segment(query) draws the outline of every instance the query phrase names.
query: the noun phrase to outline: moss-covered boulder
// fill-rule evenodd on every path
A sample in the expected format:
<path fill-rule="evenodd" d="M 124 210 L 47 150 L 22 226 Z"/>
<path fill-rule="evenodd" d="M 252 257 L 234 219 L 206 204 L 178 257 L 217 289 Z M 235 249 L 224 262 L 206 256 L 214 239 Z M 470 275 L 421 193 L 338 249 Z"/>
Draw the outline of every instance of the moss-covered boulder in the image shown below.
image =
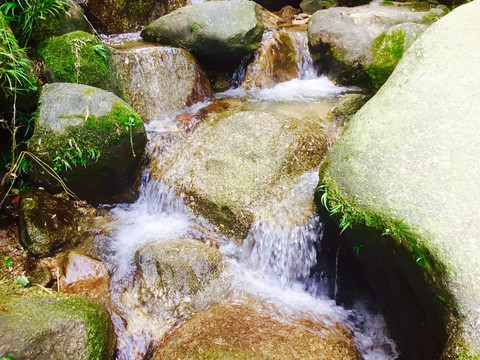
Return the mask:
<path fill-rule="evenodd" d="M 180 240 L 169 240 L 152 242 L 139 248 L 136 253 L 135 259 L 141 283 L 140 297 L 146 302 L 150 299 L 163 299 L 164 305 L 173 308 L 186 305 L 195 307 L 197 293 L 201 293 L 212 280 L 217 279 L 223 269 L 222 256 L 218 250 L 194 239 L 182 239 Z"/>
<path fill-rule="evenodd" d="M 126 103 L 113 94 L 97 88 L 78 84 L 57 83 L 45 85 L 42 89 L 41 102 L 34 132 L 28 146 L 29 150 L 50 167 L 46 169 L 35 162 L 31 177 L 33 181 L 53 191 L 60 190 L 58 181 L 49 173 L 53 171 L 60 175 L 68 188 L 81 198 L 96 204 L 110 202 L 132 201 L 137 197 L 146 141 L 146 135 L 142 120 Z"/>
<path fill-rule="evenodd" d="M 247 233 L 258 209 L 264 205 L 268 194 L 276 194 L 280 183 L 293 178 L 317 166 L 322 160 L 326 147 L 326 138 L 321 118 L 313 113 L 309 113 L 302 117 L 299 110 L 294 108 L 290 114 L 281 109 L 277 113 L 248 108 L 237 109 L 233 109 L 212 114 L 197 127 L 194 133 L 175 143 L 161 158 L 154 161 L 152 176 L 159 179 L 174 187 L 179 194 L 185 195 L 187 205 L 213 222 L 227 235 L 242 239 Z"/>
<path fill-rule="evenodd" d="M 45 64 L 45 73 L 46 77 L 49 82 L 61 82 L 76 83 L 94 86 L 120 95 L 116 81 L 115 71 L 111 63 L 111 51 L 95 35 L 89 34 L 83 31 L 76 31 L 46 40 L 38 46 L 38 54 Z"/>
<path fill-rule="evenodd" d="M 187 4 L 187 0 L 170 0 L 166 1 L 150 0 L 79 0 L 78 2 L 85 8 L 87 16 L 91 22 L 95 25 L 95 28 L 108 33 L 122 33 L 139 31 L 143 27 L 155 19 Z"/>
<path fill-rule="evenodd" d="M 212 95 L 209 81 L 193 56 L 184 49 L 159 46 L 143 46 L 133 47 L 123 50 L 116 50 L 112 59 L 117 71 L 118 82 L 124 98 L 141 117 L 146 122 L 173 116 L 185 107 L 205 100 Z"/>
<path fill-rule="evenodd" d="M 115 337 L 112 324 L 109 315 L 105 309 L 94 302 L 80 297 L 58 293 L 52 295 L 39 288 L 23 288 L 18 285 L 1 285 L 0 290 L 0 303 L 2 307 L 0 313 L 0 356 L 15 359 L 63 359 L 108 360 L 112 359 L 115 345 Z"/>
<path fill-rule="evenodd" d="M 264 29 L 260 10 L 254 2 L 243 0 L 236 0 L 232 1 L 215 1 L 199 3 L 178 9 L 169 14 L 158 19 L 146 27 L 141 34 L 144 39 L 162 44 L 184 47 L 194 55 L 199 57 L 215 59 L 225 66 L 225 61 L 235 61 L 259 47 Z"/>
<path fill-rule="evenodd" d="M 428 11 L 414 11 L 410 9 L 390 6 L 382 6 L 375 2 L 368 5 L 351 8 L 340 7 L 317 11 L 312 17 L 309 23 L 308 32 L 310 49 L 315 62 L 320 66 L 321 70 L 327 73 L 331 79 L 341 84 L 352 84 L 364 86 L 370 86 L 372 82 L 365 68 L 372 64 L 372 54 L 374 58 L 373 63 L 381 65 L 387 61 L 382 59 L 386 56 L 397 59 L 413 41 L 420 32 L 421 27 L 415 26 L 401 27 L 392 32 L 380 35 L 396 25 L 406 23 L 430 25 L 445 13 L 443 8 L 434 8 Z M 374 75 L 374 71 L 370 70 L 376 86 L 380 84 L 380 77 Z M 394 64 L 390 60 L 388 64 Z M 375 41 L 378 36 L 382 37 Z"/>
<path fill-rule="evenodd" d="M 294 79 L 298 77 L 298 66 L 297 64 L 300 60 L 297 55 L 292 38 L 296 35 L 293 33 L 291 34 L 283 30 L 281 30 L 263 38 L 260 46 L 255 55 L 255 59 L 251 62 L 247 68 L 244 80 L 241 86 L 245 89 L 258 88 L 272 88 L 278 83 Z"/>
<path fill-rule="evenodd" d="M 264 359 L 277 360 L 291 360 L 296 359 L 335 360 L 345 359 L 356 360 L 361 358 L 355 346 L 351 331 L 326 318 L 326 323 L 297 319 L 280 320 L 282 317 L 272 305 L 252 298 L 235 298 L 227 302 L 215 305 L 209 309 L 195 315 L 170 335 L 155 352 L 152 359 L 156 360 L 177 358 L 188 359 L 218 360 L 223 359 L 258 360 Z"/>
<path fill-rule="evenodd" d="M 76 235 L 79 233 L 79 219 L 80 215 L 72 202 L 62 198 L 56 197 L 45 191 L 40 189 L 34 189 L 22 195 L 21 200 L 19 216 L 20 242 L 25 249 L 35 256 L 45 256 L 52 255 L 57 251 L 67 246 L 73 246 L 78 239 Z"/>
<path fill-rule="evenodd" d="M 24 110 L 37 99 L 38 91 L 37 85 L 38 81 L 34 73 L 32 63 L 28 58 L 24 49 L 20 47 L 18 42 L 4 18 L 0 12 L 0 112 L 3 118 L 7 119 L 12 115 L 7 115 L 13 112 L 13 107 L 15 92 L 17 95 L 17 109 Z"/>
<path fill-rule="evenodd" d="M 36 44 L 48 38 L 76 31 L 82 31 L 90 33 L 92 32 L 92 28 L 85 17 L 84 10 L 73 0 L 66 0 L 68 7 L 65 11 L 60 11 L 56 14 L 47 15 L 39 24 L 38 28 L 33 32 L 30 38 L 29 44 Z"/>
<path fill-rule="evenodd" d="M 386 257 L 396 264 L 390 268 L 402 269 L 403 275 L 389 279 L 400 279 L 426 317 L 426 324 L 440 345 L 441 357 L 434 354 L 417 358 L 464 359 L 480 358 L 480 332 L 478 322 L 480 315 L 480 225 L 478 219 L 480 199 L 480 185 L 477 174 L 480 170 L 479 144 L 480 134 L 480 104 L 476 99 L 480 96 L 478 64 L 480 60 L 480 49 L 472 45 L 480 36 L 480 26 L 477 15 L 480 10 L 480 1 L 475 1 L 458 8 L 426 30 L 405 54 L 389 79 L 381 89 L 351 120 L 348 128 L 329 154 L 321 172 L 321 180 L 326 189 L 324 201 L 332 211 L 340 213 L 343 226 L 353 225 L 353 231 L 364 225 L 378 230 L 377 235 L 365 239 L 358 255 L 367 269 Z M 400 280 L 377 287 L 378 292 L 387 298 L 393 293 Z M 404 322 L 398 333 L 412 333 L 411 324 Z M 374 279 L 390 273 L 377 270 Z M 402 252 L 409 254 L 410 262 L 399 256 Z M 416 347 L 409 343 L 410 350 Z"/>

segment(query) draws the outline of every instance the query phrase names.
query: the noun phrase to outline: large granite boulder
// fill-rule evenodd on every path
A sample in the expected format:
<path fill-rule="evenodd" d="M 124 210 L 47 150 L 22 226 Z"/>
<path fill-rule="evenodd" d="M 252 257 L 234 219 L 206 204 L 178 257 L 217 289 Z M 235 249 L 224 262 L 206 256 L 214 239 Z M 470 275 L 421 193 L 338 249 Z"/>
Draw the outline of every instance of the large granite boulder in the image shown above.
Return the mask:
<path fill-rule="evenodd" d="M 142 30 L 142 37 L 147 40 L 163 44 L 183 47 L 197 57 L 215 59 L 224 65 L 227 60 L 237 60 L 259 47 L 264 28 L 261 13 L 257 5 L 253 1 L 239 0 L 232 1 L 214 1 L 195 4 L 178 9 L 169 14 L 158 19 Z"/>
<path fill-rule="evenodd" d="M 173 116 L 185 107 L 204 100 L 212 95 L 209 81 L 193 56 L 184 49 L 159 46 L 149 46 L 143 45 L 138 47 L 130 47 L 124 50 L 115 50 L 112 59 L 116 69 L 118 81 L 123 97 L 142 118 L 146 122 Z"/>
<path fill-rule="evenodd" d="M 359 258 L 369 270 L 384 259 L 391 271 L 403 271 L 394 283 L 377 285 L 377 291 L 387 297 L 403 282 L 422 311 L 426 314 L 426 324 L 440 346 L 441 355 L 418 353 L 407 358 L 474 359 L 480 357 L 480 281 L 480 224 L 478 220 L 480 197 L 479 170 L 480 104 L 476 99 L 480 96 L 478 64 L 480 60 L 480 49 L 473 45 L 480 37 L 480 25 L 477 16 L 480 10 L 480 1 L 475 1 L 458 8 L 429 28 L 408 50 L 385 85 L 351 120 L 348 128 L 329 154 L 320 174 L 326 191 L 322 199 L 332 213 L 340 213 L 343 228 L 353 225 L 353 231 L 362 224 L 381 231 L 364 242 L 357 252 Z M 404 322 L 398 333 L 405 335 L 412 332 L 412 323 Z M 373 281 L 383 276 L 378 267 L 372 276 Z M 421 350 L 424 344 L 419 342 L 418 347 L 407 344 L 411 351 Z M 398 304 L 399 298 L 390 301 Z M 405 252 L 409 257 L 400 257 Z"/>
<path fill-rule="evenodd" d="M 59 190 L 59 183 L 50 173 L 54 171 L 59 174 L 68 188 L 81 198 L 96 204 L 108 202 L 132 201 L 137 197 L 146 143 L 146 135 L 142 120 L 129 106 L 114 94 L 89 86 L 77 84 L 57 83 L 45 85 L 42 89 L 41 102 L 33 134 L 27 149 L 50 167 L 46 167 L 34 162 L 34 169 L 30 175 L 34 182 L 41 184 L 52 191 Z"/>
<path fill-rule="evenodd" d="M 355 360 L 361 358 L 355 345 L 351 331 L 325 316 L 325 323 L 302 319 L 290 319 L 282 321 L 282 317 L 277 310 L 269 303 L 246 297 L 244 298 L 235 298 L 227 302 L 215 305 L 209 309 L 195 315 L 170 335 L 155 352 L 152 359 L 156 360 L 176 358 L 189 359 L 237 359 L 252 360 L 269 359 L 273 360 L 314 359 L 335 360 L 346 359 Z"/>
<path fill-rule="evenodd" d="M 83 31 L 76 31 L 56 37 L 51 38 L 41 43 L 38 48 L 38 54 L 45 64 L 45 76 L 49 82 L 61 82 L 78 83 L 97 87 L 121 95 L 118 89 L 116 80 L 115 71 L 110 61 L 111 53 L 108 47 L 103 44 L 99 38 L 92 34 L 89 34 Z"/>
<path fill-rule="evenodd" d="M 296 177 L 301 174 L 316 167 L 322 161 L 326 148 L 326 138 L 321 118 L 310 113 L 304 117 L 280 111 L 277 113 L 246 108 L 228 110 L 213 114 L 201 123 L 194 133 L 177 142 L 166 151 L 161 158 L 153 162 L 152 176 L 161 180 L 174 187 L 185 198 L 187 205 L 213 222 L 224 233 L 237 239 L 245 237 L 258 209 L 266 203 L 267 194 L 276 194 L 280 183 Z"/>
<path fill-rule="evenodd" d="M 108 312 L 94 301 L 76 296 L 59 293 L 51 294 L 42 289 L 36 287 L 24 288 L 18 285 L 1 285 L 0 290 L 0 335 L 0 357 L 16 359 L 57 359 L 108 360 L 112 359 L 115 346 L 115 337 L 112 324 Z"/>
<path fill-rule="evenodd" d="M 379 76 L 375 77 L 374 70 L 367 74 L 366 67 L 379 62 L 379 60 L 372 60 L 372 56 L 390 56 L 398 59 L 413 41 L 426 27 L 412 26 L 397 28 L 395 32 L 382 34 L 395 25 L 406 23 L 429 25 L 445 14 L 443 8 L 435 8 L 428 11 L 416 11 L 406 8 L 390 6 L 383 6 L 375 2 L 368 5 L 351 8 L 340 7 L 317 11 L 310 20 L 308 29 L 309 43 L 313 58 L 323 71 L 328 73 L 329 77 L 341 84 L 352 84 L 364 86 L 369 86 L 372 81 L 369 75 L 373 74 L 375 85 L 379 87 Z M 391 38 L 394 43 L 390 50 L 391 55 L 381 53 L 385 48 L 382 44 L 385 38 Z M 375 40 L 378 36 L 382 36 L 381 40 Z"/>

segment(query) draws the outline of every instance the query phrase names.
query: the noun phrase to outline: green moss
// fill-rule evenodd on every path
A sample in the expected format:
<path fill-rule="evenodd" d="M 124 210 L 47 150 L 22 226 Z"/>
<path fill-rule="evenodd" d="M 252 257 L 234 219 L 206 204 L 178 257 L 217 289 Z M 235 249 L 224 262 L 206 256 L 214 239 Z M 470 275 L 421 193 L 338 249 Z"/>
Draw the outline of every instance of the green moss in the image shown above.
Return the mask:
<path fill-rule="evenodd" d="M 423 16 L 422 20 L 427 23 L 432 23 L 438 21 L 443 15 L 434 12 L 430 12 Z"/>
<path fill-rule="evenodd" d="M 327 210 L 332 215 L 339 219 L 339 225 L 342 232 L 355 225 L 360 226 L 366 226 L 377 230 L 384 236 L 390 236 L 402 243 L 406 244 L 410 250 L 412 257 L 419 266 L 425 269 L 429 270 L 433 269 L 434 265 L 441 266 L 441 264 L 435 262 L 433 258 L 426 248 L 420 243 L 414 229 L 409 226 L 405 223 L 405 219 L 397 219 L 385 214 L 377 214 L 368 212 L 361 208 L 353 205 L 342 193 L 335 181 L 328 173 L 326 169 L 328 166 L 328 159 L 321 165 L 320 174 L 321 183 L 317 188 L 318 195 L 321 199 L 321 203 Z"/>
<path fill-rule="evenodd" d="M 111 111 L 104 116 L 96 117 L 90 114 L 82 126 L 69 126 L 63 135 L 58 134 L 41 125 L 37 125 L 35 133 L 31 140 L 32 144 L 38 143 L 40 139 L 44 139 L 41 143 L 42 150 L 38 152 L 44 154 L 43 160 L 47 162 L 55 171 L 59 172 L 63 170 L 67 170 L 72 167 L 81 165 L 86 167 L 90 164 L 97 161 L 102 155 L 106 151 L 114 144 L 118 143 L 120 138 L 125 135 L 131 134 L 133 128 L 144 125 L 141 119 L 132 109 L 122 102 L 118 101 L 113 103 Z M 83 115 L 70 115 L 75 118 L 83 118 Z"/>
<path fill-rule="evenodd" d="M 401 29 L 397 29 L 389 33 L 385 32 L 378 36 L 373 42 L 371 48 L 372 53 L 371 64 L 364 69 L 370 77 L 375 88 L 378 89 L 384 84 L 395 68 L 398 62 L 402 57 L 404 52 L 405 34 Z"/>
<path fill-rule="evenodd" d="M 85 95 L 89 95 L 97 93 L 98 90 L 94 89 L 86 89 L 82 91 L 82 94 Z"/>
<path fill-rule="evenodd" d="M 8 312 L 0 312 L 0 324 L 3 319 L 8 319 L 8 323 L 16 326 L 13 331 L 18 332 L 18 341 L 22 341 L 23 333 L 28 337 L 38 332 L 40 340 L 43 333 L 53 330 L 57 323 L 80 322 L 83 326 L 86 338 L 79 337 L 79 341 L 85 341 L 88 349 L 88 359 L 96 359 L 101 360 L 113 355 L 114 340 L 113 329 L 109 316 L 106 310 L 92 300 L 73 295 L 69 295 L 62 293 L 56 293 L 50 294 L 36 287 L 26 288 L 12 284 L 0 286 L 0 303 Z M 80 331 L 73 336 L 79 336 Z"/>
<path fill-rule="evenodd" d="M 386 0 L 382 1 L 381 5 L 386 6 L 390 6 L 394 5 L 393 1 L 389 0 Z"/>
<path fill-rule="evenodd" d="M 55 37 L 41 43 L 38 49 L 38 53 L 53 76 L 54 81 L 85 84 L 97 87 L 114 92 L 118 93 L 116 84 L 109 60 L 111 54 L 107 47 L 103 46 L 102 42 L 95 36 L 81 31 L 76 31 L 57 37 Z"/>

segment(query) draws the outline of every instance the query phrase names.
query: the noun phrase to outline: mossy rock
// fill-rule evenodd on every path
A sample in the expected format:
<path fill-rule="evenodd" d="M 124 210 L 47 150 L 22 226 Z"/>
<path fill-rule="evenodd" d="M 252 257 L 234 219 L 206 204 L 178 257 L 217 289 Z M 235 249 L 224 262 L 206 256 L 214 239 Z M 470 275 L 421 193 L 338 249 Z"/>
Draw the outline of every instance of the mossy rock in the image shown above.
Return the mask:
<path fill-rule="evenodd" d="M 49 15 L 39 23 L 39 27 L 32 34 L 30 38 L 29 45 L 37 44 L 48 38 L 58 36 L 76 31 L 82 31 L 92 33 L 92 28 L 85 18 L 84 11 L 74 0 L 67 0 L 68 8 L 64 11 L 62 11 L 55 15 Z"/>
<path fill-rule="evenodd" d="M 0 12 L 0 112 L 4 118 L 8 119 L 13 111 L 13 105 L 15 94 L 17 95 L 16 104 L 17 110 L 26 110 L 36 101 L 38 94 L 38 80 L 34 72 L 32 63 L 26 54 L 25 50 L 19 46 L 18 42 L 2 14 Z"/>
<path fill-rule="evenodd" d="M 480 137 L 479 104 L 476 100 L 480 95 L 478 64 L 480 60 L 480 49 L 473 45 L 480 36 L 480 26 L 477 15 L 480 10 L 480 2 L 475 1 L 456 9 L 434 24 L 407 50 L 389 79 L 374 97 L 354 116 L 340 139 L 329 153 L 321 171 L 321 180 L 327 191 L 324 201 L 332 211 L 338 213 L 344 227 L 359 224 L 372 228 L 394 239 L 396 244 L 411 256 L 411 266 L 417 267 L 425 278 L 431 293 L 435 294 L 442 308 L 435 317 L 442 320 L 445 334 L 442 345 L 442 355 L 433 357 L 443 359 L 480 358 L 480 332 L 478 326 L 480 315 L 480 228 L 478 220 L 480 197 L 480 187 L 476 175 L 480 170 L 477 141 Z M 433 308 L 434 302 L 417 295 L 416 300 L 426 312 Z M 425 291 L 415 287 L 416 281 L 414 277 L 410 283 L 413 293 L 420 294 Z M 452 58 L 463 59 L 452 63 Z"/>
<path fill-rule="evenodd" d="M 115 344 L 115 337 L 113 327 L 108 312 L 94 301 L 77 296 L 60 293 L 50 294 L 38 287 L 26 288 L 14 284 L 8 285 L 0 285 L 0 304 L 3 308 L 0 312 L 0 356 L 16 359 L 31 359 L 35 358 L 48 359 L 112 360 Z"/>
<path fill-rule="evenodd" d="M 405 52 L 413 43 L 428 27 L 423 24 L 406 23 L 394 26 L 387 31 L 378 36 L 373 42 L 371 48 L 372 53 L 371 64 L 364 68 L 370 77 L 374 88 L 377 90 L 384 84 Z"/>
<path fill-rule="evenodd" d="M 229 62 L 237 63 L 241 58 L 259 47 L 264 29 L 261 12 L 255 2 L 243 0 L 233 1 L 213 1 L 194 4 L 178 9 L 167 15 L 163 16 L 147 26 L 141 33 L 142 37 L 146 40 L 162 44 L 183 47 L 199 58 L 215 60 L 219 66 L 227 66 Z"/>
<path fill-rule="evenodd" d="M 28 146 L 29 150 L 47 164 L 50 168 L 46 169 L 33 162 L 35 168 L 30 175 L 32 180 L 53 192 L 61 189 L 57 180 L 47 173 L 54 171 L 58 173 L 69 188 L 81 198 L 96 204 L 106 202 L 132 201 L 137 197 L 146 141 L 146 135 L 142 120 L 126 103 L 113 94 L 97 88 L 78 84 L 57 83 L 45 85 L 42 89 L 41 102 L 34 132 Z"/>
<path fill-rule="evenodd" d="M 77 31 L 52 38 L 41 43 L 38 48 L 38 54 L 45 64 L 46 70 L 45 74 L 49 82 L 61 82 L 76 83 L 94 86 L 120 95 L 117 84 L 114 70 L 110 60 L 111 54 L 110 50 L 95 35 L 89 34 L 83 31 Z"/>
<path fill-rule="evenodd" d="M 79 214 L 73 203 L 63 198 L 55 197 L 42 189 L 35 189 L 22 194 L 20 207 L 19 218 L 20 242 L 25 249 L 35 256 L 45 256 L 52 255 L 58 250 L 66 246 L 74 246 L 77 239 Z"/>

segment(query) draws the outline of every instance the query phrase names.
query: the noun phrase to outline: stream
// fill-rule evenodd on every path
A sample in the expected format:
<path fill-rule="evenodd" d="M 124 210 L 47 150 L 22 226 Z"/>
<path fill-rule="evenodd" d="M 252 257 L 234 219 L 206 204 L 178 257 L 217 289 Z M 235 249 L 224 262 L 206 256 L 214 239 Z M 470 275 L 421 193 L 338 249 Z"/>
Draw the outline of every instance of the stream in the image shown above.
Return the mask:
<path fill-rule="evenodd" d="M 286 321 L 298 318 L 321 319 L 327 317 L 353 331 L 355 343 L 365 360 L 394 360 L 400 356 L 395 343 L 390 337 L 383 317 L 370 309 L 363 299 L 359 299 L 352 308 L 346 309 L 336 305 L 335 299 L 329 298 L 324 273 L 312 277 L 311 270 L 322 258 L 317 244 L 322 241 L 323 221 L 314 213 L 313 195 L 318 182 L 318 168 L 307 172 L 292 181 L 285 183 L 283 191 L 268 200 L 251 226 L 245 239 L 240 242 L 225 237 L 208 220 L 191 212 L 185 204 L 184 198 L 164 183 L 151 176 L 151 167 L 145 166 L 140 196 L 134 204 L 121 204 L 110 210 L 111 220 L 100 232 L 95 241 L 111 274 L 111 299 L 115 309 L 112 316 L 117 336 L 116 359 L 146 359 L 164 335 L 187 320 L 192 311 L 160 304 L 154 297 L 150 303 L 139 299 L 140 288 L 136 279 L 135 253 L 139 247 L 154 241 L 173 239 L 196 239 L 219 249 L 223 256 L 226 269 L 202 295 L 201 304 L 193 305 L 202 308 L 242 294 L 249 294 L 277 308 Z M 291 35 L 297 54 L 298 77 L 270 88 L 241 88 L 245 71 L 237 70 L 237 87 L 214 95 L 216 100 L 240 102 L 242 109 L 260 109 L 265 112 L 286 114 L 311 113 L 318 117 L 325 117 L 328 111 L 343 93 L 359 90 L 336 86 L 323 76 L 318 76 L 309 54 L 305 32 L 292 31 Z M 146 124 L 149 139 L 148 154 L 149 161 L 161 161 L 163 152 L 183 135 L 173 117 L 165 117 Z M 329 124 L 324 131 L 332 139 L 341 133 L 343 124 Z M 194 104 L 181 112 L 195 114 L 212 102 Z M 124 40 L 111 38 L 110 42 Z M 308 220 L 299 223 L 303 217 Z M 274 32 L 264 34 L 269 37 Z"/>

